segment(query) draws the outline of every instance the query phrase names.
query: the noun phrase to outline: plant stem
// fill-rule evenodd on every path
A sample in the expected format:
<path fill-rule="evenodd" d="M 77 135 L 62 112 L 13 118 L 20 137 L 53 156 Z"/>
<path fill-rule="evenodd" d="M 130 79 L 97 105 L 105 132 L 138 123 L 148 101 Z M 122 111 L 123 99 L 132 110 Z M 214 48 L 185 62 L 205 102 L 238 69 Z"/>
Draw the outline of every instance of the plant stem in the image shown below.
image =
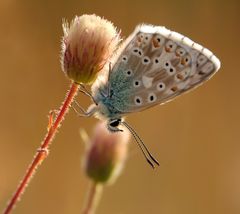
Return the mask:
<path fill-rule="evenodd" d="M 89 194 L 88 192 L 87 201 L 85 207 L 82 212 L 84 214 L 94 214 L 95 212 L 95 210 L 99 202 L 101 196 L 102 190 L 102 185 L 98 183 L 94 182 L 93 181 L 90 185 Z"/>
<path fill-rule="evenodd" d="M 64 101 L 54 122 L 48 130 L 47 134 L 41 146 L 37 151 L 31 164 L 24 176 L 17 189 L 12 197 L 3 213 L 4 214 L 9 214 L 12 210 L 14 207 L 16 203 L 20 198 L 30 181 L 36 171 L 38 167 L 47 156 L 48 152 L 48 148 L 63 120 L 65 115 L 68 111 L 70 106 L 78 92 L 79 85 L 75 83 L 72 83 L 71 87 Z"/>

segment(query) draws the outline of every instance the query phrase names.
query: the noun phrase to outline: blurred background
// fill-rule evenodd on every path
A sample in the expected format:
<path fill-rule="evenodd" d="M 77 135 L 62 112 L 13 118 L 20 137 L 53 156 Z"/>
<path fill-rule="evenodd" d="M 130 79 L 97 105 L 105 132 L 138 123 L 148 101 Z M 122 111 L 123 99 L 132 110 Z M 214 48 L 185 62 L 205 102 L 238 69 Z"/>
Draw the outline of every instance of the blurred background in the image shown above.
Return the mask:
<path fill-rule="evenodd" d="M 114 185 L 106 188 L 97 213 L 102 214 L 158 213 L 171 214 L 207 214 L 240 213 L 240 153 L 239 130 L 240 114 L 239 85 L 240 73 L 238 68 L 240 23 L 240 3 L 236 0 L 214 0 L 210 1 L 184 0 L 180 1 L 174 0 L 163 1 L 155 0 L 123 1 L 43 0 L 39 1 L 23 0 L 0 0 L 0 64 L 1 68 L 0 89 L 1 104 L 0 109 L 0 210 L 2 210 L 18 184 L 45 134 L 48 121 L 47 117 L 49 110 L 58 108 L 63 100 L 70 83 L 61 70 L 59 61 L 60 41 L 63 34 L 61 26 L 62 17 L 70 20 L 76 15 L 95 13 L 112 21 L 122 32 L 122 36 L 126 37 L 132 32 L 136 25 L 142 22 L 165 26 L 187 36 L 213 51 L 221 60 L 222 66 L 219 72 L 208 82 L 199 88 L 170 103 L 143 112 L 130 115 L 127 121 L 132 125 L 162 165 L 154 171 L 148 166 L 133 140 L 131 140 L 130 153 L 124 172 Z M 84 153 L 84 145 L 79 135 L 80 127 L 85 128 L 90 135 L 97 120 L 93 118 L 78 118 L 72 110 L 66 118 L 50 149 L 50 154 L 39 170 L 13 213 L 20 214 L 58 213 L 59 214 L 80 213 L 89 183 L 81 167 L 81 158 Z M 79 96 L 78 99 L 84 107 L 91 103 L 87 97 Z"/>

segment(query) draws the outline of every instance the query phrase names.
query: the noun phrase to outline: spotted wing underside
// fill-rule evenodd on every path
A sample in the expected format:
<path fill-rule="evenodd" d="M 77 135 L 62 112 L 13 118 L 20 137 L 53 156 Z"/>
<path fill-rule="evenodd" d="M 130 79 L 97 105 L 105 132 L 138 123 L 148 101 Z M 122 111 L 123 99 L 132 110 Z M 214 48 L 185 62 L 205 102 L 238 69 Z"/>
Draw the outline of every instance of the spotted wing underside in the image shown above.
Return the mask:
<path fill-rule="evenodd" d="M 133 112 L 143 110 L 158 104 L 162 104 L 200 85 L 211 77 L 220 67 L 220 62 L 212 52 L 198 44 L 192 41 L 188 38 L 178 33 L 168 30 L 164 27 L 158 27 L 147 25 L 139 25 L 131 36 L 130 35 L 123 46 L 121 54 L 118 57 L 113 65 L 112 74 L 114 77 L 114 72 L 122 72 L 122 75 L 126 76 L 128 83 L 131 82 L 131 87 L 126 90 L 128 97 L 128 102 L 124 109 L 118 109 L 123 113 Z"/>

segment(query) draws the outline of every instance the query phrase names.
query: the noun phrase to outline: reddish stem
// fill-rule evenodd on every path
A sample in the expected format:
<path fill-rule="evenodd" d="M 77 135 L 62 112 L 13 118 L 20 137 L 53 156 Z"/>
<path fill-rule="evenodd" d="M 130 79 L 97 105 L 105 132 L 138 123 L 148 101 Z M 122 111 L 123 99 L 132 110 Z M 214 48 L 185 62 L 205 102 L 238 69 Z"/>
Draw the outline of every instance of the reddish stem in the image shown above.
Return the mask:
<path fill-rule="evenodd" d="M 78 89 L 79 85 L 74 83 L 73 82 L 71 88 L 69 91 L 62 106 L 61 107 L 58 115 L 52 126 L 48 130 L 48 132 L 41 146 L 38 150 L 33 160 L 24 177 L 13 196 L 12 197 L 5 210 L 2 214 L 9 214 L 12 210 L 17 201 L 19 200 L 27 185 L 30 181 L 33 176 L 33 175 L 37 168 L 46 157 L 48 153 L 48 148 L 56 133 L 56 132 L 64 118 L 65 115 L 68 111 L 74 98 L 77 94 Z"/>

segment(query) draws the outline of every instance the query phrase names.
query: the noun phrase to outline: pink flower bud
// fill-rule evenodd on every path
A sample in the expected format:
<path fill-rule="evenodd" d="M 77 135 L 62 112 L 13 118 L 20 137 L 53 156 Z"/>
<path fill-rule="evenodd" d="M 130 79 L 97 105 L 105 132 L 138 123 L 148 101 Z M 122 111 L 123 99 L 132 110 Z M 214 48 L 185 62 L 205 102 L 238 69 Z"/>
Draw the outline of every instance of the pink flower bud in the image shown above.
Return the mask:
<path fill-rule="evenodd" d="M 62 47 L 61 60 L 62 68 L 66 75 L 72 80 L 77 83 L 86 83 L 91 84 L 96 78 L 98 73 L 104 66 L 109 58 L 111 57 L 119 42 L 119 35 L 116 29 L 111 22 L 108 21 L 95 15 L 83 15 L 79 17 L 76 16 L 70 25 L 65 21 L 63 23 L 63 28 L 64 34 L 62 43 Z"/>
<path fill-rule="evenodd" d="M 90 143 L 87 153 L 85 157 L 85 168 L 87 175 L 97 183 L 112 183 L 117 178 L 121 171 L 124 165 L 127 155 L 129 137 L 129 132 L 126 130 L 123 132 L 110 133 L 106 127 L 105 123 L 101 122 L 96 126 L 93 137 Z"/>

